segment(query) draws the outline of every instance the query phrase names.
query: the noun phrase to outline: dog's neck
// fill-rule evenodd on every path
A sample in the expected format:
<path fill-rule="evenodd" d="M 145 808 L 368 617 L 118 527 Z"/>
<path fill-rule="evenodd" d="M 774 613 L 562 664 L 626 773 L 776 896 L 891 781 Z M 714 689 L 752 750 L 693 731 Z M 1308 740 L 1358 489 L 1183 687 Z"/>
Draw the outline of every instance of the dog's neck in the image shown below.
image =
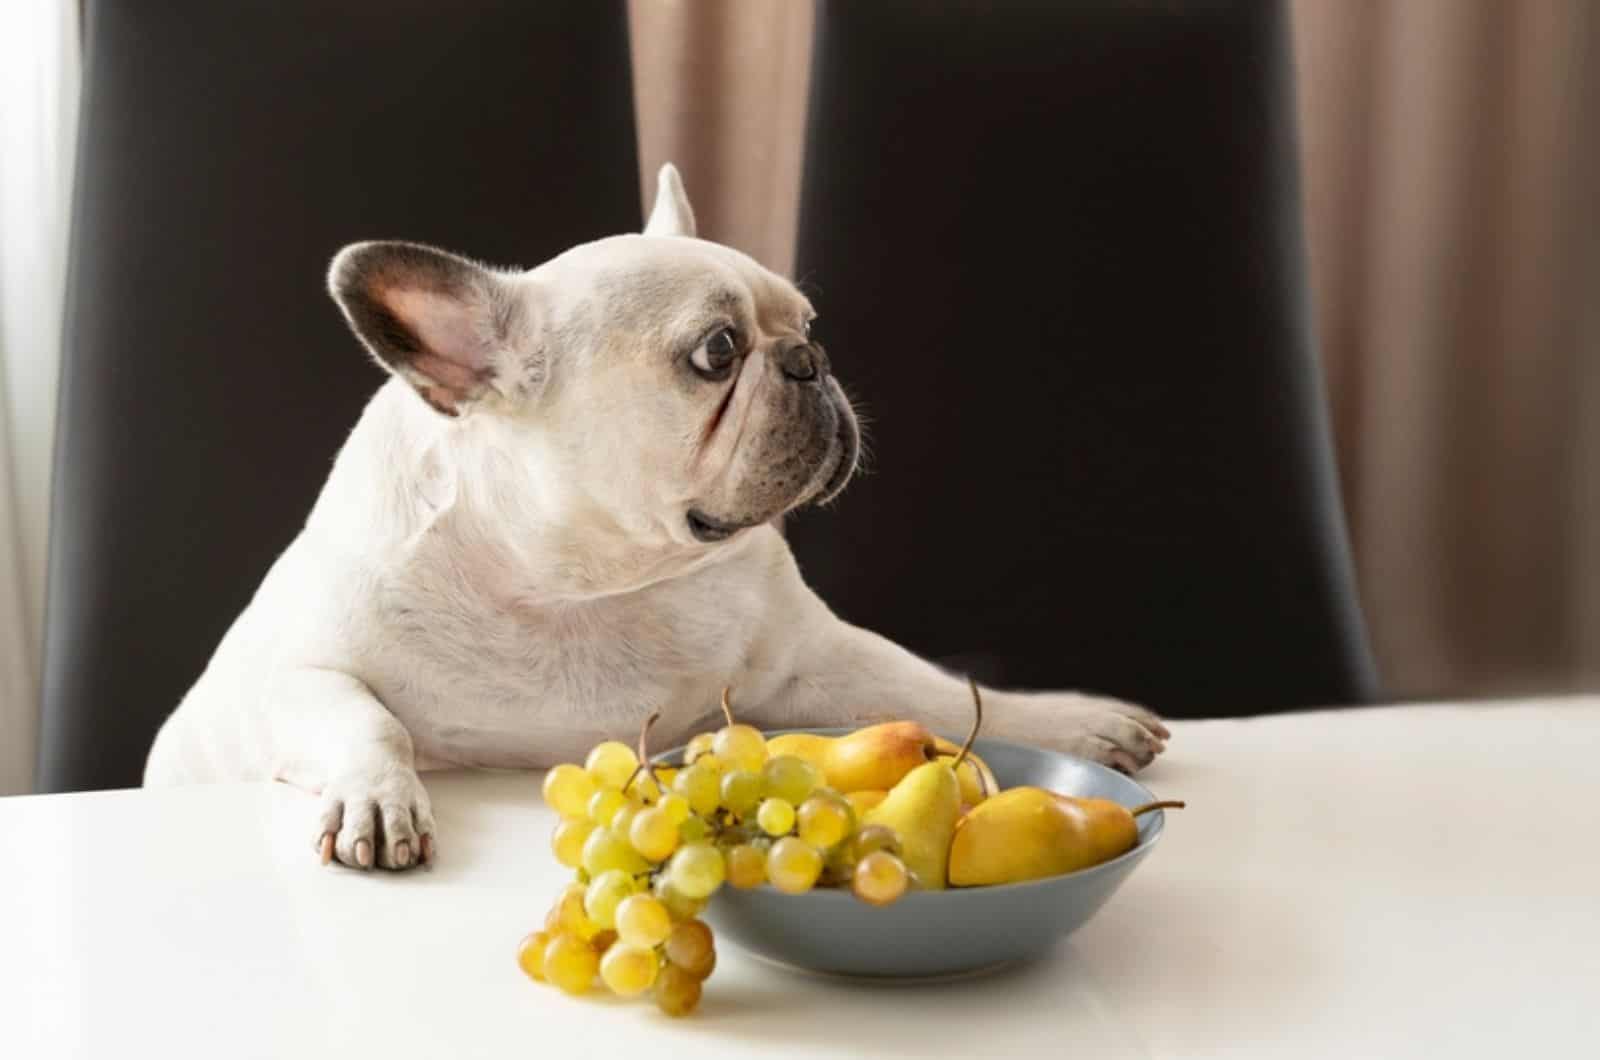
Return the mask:
<path fill-rule="evenodd" d="M 442 554 L 459 570 L 464 589 L 493 596 L 514 607 L 565 606 L 628 593 L 723 562 L 743 551 L 738 540 L 711 548 L 685 547 L 662 528 L 622 519 L 561 478 L 558 459 L 506 459 L 504 429 L 490 422 L 452 421 L 438 415 L 401 384 L 391 381 L 378 393 L 339 460 L 312 521 L 372 555 L 374 546 L 398 563 L 433 562 Z M 536 435 L 518 438 L 523 447 L 540 445 Z"/>

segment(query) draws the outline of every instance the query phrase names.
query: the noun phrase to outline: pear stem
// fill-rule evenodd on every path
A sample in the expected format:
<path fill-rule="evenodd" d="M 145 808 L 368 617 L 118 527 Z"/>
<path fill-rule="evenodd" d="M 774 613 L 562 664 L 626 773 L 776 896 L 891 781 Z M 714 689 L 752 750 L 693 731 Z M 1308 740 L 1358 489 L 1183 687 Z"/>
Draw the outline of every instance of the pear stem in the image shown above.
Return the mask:
<path fill-rule="evenodd" d="M 1135 808 L 1130 811 L 1130 816 L 1137 817 L 1147 812 L 1158 809 L 1172 809 L 1185 808 L 1185 802 L 1176 800 L 1165 800 L 1148 803 Z"/>
<path fill-rule="evenodd" d="M 958 770 L 968 754 L 974 742 L 982 723 L 982 702 L 978 687 L 974 679 L 969 675 L 968 680 L 974 703 L 975 716 L 973 724 L 958 754 L 951 764 L 952 771 Z"/>
<path fill-rule="evenodd" d="M 731 686 L 724 686 L 721 695 L 721 708 L 728 725 L 731 726 L 735 724 L 735 720 L 731 710 L 730 699 Z"/>
<path fill-rule="evenodd" d="M 660 718 L 660 712 L 656 711 L 650 714 L 642 723 L 637 745 L 638 764 L 621 789 L 625 794 L 640 772 L 649 771 L 651 778 L 656 779 L 653 770 L 649 763 L 648 750 L 648 734 L 652 726 Z"/>

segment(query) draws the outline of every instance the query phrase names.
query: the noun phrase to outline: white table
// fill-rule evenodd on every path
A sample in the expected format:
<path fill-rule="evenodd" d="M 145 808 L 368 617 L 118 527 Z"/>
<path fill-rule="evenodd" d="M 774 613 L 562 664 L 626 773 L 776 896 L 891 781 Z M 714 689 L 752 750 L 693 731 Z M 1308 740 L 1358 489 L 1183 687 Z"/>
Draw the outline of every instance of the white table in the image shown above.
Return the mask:
<path fill-rule="evenodd" d="M 742 1056 L 1197 1057 L 1600 1056 L 1600 709 L 1599 699 L 1355 711 L 1175 725 L 1171 751 L 1144 779 L 1161 795 L 1189 799 L 1153 855 L 1095 920 L 1039 964 L 940 986 L 863 986 L 790 974 L 747 959 L 727 944 L 696 1018 L 670 1022 L 647 1003 L 571 999 L 525 980 L 512 962 L 516 940 L 539 922 L 562 877 L 545 844 L 551 821 L 530 774 L 438 774 L 430 782 L 442 832 L 437 869 L 398 876 L 319 867 L 308 845 L 309 797 L 278 784 L 0 799 L 0 1057 L 547 1057 Z"/>

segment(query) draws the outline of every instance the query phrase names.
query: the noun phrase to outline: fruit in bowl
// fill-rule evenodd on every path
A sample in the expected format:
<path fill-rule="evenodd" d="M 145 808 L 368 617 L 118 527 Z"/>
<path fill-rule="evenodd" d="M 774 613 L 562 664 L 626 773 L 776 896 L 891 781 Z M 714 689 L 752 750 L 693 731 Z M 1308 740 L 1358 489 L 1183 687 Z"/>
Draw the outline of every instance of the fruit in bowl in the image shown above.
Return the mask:
<path fill-rule="evenodd" d="M 975 740 L 982 723 L 982 700 L 974 684 L 974 724 L 963 745 L 953 745 L 912 722 L 889 722 L 856 730 L 764 734 L 736 721 L 724 690 L 725 726 L 655 760 L 648 753 L 649 718 L 634 749 L 612 740 L 595 747 L 584 764 L 555 766 L 544 779 L 545 801 L 562 817 L 551 840 L 556 858 L 575 872 L 539 930 L 523 940 L 517 960 L 527 974 L 577 994 L 600 983 L 622 997 L 651 992 L 662 1012 L 681 1016 L 693 1010 L 717 959 L 710 925 L 759 957 L 811 970 L 881 976 L 941 975 L 1035 954 L 1091 915 L 1148 850 L 1162 826 L 1164 807 L 1133 781 L 1093 763 L 1020 745 Z"/>

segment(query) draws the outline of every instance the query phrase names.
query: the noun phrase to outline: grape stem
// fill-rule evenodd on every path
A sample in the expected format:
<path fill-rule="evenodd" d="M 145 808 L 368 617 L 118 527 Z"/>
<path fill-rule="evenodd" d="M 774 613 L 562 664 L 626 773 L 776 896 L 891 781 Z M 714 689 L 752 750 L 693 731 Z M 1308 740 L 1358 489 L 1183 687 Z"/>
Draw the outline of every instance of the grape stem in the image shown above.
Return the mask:
<path fill-rule="evenodd" d="M 969 674 L 968 681 L 974 703 L 975 716 L 973 724 L 958 754 L 951 764 L 952 771 L 958 770 L 971 749 L 982 723 L 982 704 L 980 692 L 974 679 Z"/>
<path fill-rule="evenodd" d="M 724 685 L 721 694 L 721 708 L 728 725 L 731 726 L 735 724 L 735 720 L 731 710 L 730 701 L 731 686 Z"/>
<path fill-rule="evenodd" d="M 651 728 L 660 716 L 660 712 L 656 711 L 650 714 L 642 723 L 637 745 L 637 751 L 638 763 L 621 790 L 625 794 L 640 772 L 648 771 L 652 779 L 659 784 L 648 756 L 648 735 Z"/>
<path fill-rule="evenodd" d="M 1148 803 L 1135 808 L 1130 811 L 1131 816 L 1136 817 L 1156 809 L 1172 809 L 1185 808 L 1185 802 L 1176 800 L 1165 800 Z"/>

